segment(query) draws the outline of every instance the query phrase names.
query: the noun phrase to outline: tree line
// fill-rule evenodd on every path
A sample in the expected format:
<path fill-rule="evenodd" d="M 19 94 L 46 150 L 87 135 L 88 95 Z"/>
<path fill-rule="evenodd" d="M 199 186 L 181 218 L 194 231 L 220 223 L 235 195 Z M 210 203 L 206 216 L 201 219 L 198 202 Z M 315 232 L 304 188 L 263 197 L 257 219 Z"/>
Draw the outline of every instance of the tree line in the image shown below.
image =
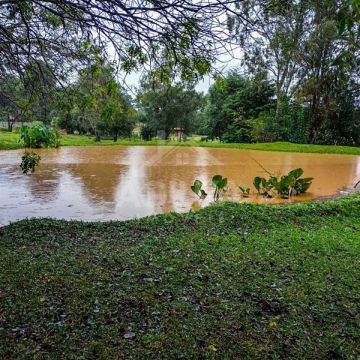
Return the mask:
<path fill-rule="evenodd" d="M 14 121 L 39 121 L 70 132 L 91 133 L 99 140 L 102 136 L 129 137 L 135 127 L 140 127 L 142 139 L 148 140 L 162 132 L 167 139 L 176 128 L 187 134 L 196 133 L 225 142 L 246 142 L 287 141 L 305 143 L 360 145 L 359 76 L 359 6 L 356 1 L 326 1 L 306 0 L 294 1 L 270 0 L 189 2 L 111 1 L 97 2 L 80 0 L 74 2 L 46 1 L 2 2 L 0 55 L 3 60 L 0 73 L 0 117 L 11 125 Z M 241 46 L 243 57 L 237 67 L 224 74 L 214 74 L 212 65 L 218 54 L 216 50 L 226 42 Z M 152 64 L 140 82 L 137 94 L 131 95 L 121 86 L 117 75 L 119 68 L 123 71 L 145 69 L 148 63 Z M 215 80 L 207 95 L 195 91 L 196 82 L 206 74 L 212 74 Z M 107 52 L 110 43 L 118 56 L 110 62 Z M 215 23 L 211 12 L 226 20 L 222 23 Z M 146 38 L 145 28 L 152 28 L 152 38 Z M 155 27 L 153 16 L 156 12 L 158 20 Z M 46 26 L 50 29 L 45 35 L 42 30 Z M 100 15 L 107 11 L 106 20 Z"/>

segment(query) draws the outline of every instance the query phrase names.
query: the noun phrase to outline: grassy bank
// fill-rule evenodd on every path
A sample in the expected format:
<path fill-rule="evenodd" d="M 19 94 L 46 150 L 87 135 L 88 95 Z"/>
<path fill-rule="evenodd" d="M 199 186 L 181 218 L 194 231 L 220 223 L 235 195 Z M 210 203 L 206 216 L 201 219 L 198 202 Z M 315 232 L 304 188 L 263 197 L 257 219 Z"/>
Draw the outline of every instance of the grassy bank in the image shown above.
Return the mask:
<path fill-rule="evenodd" d="M 167 214 L 127 222 L 89 223 L 48 220 L 21 221 L 0 230 L 0 358 L 73 358 L 236 359 L 358 359 L 360 352 L 360 194 L 332 201 L 284 206 L 266 206 L 224 203 L 209 207 L 195 214 Z"/>
<path fill-rule="evenodd" d="M 0 131 L 0 150 L 10 150 L 22 148 L 22 143 L 21 145 L 19 141 L 20 139 L 19 134 L 18 134 L 14 132 L 3 131 L 4 130 Z"/>
<path fill-rule="evenodd" d="M 99 142 L 95 142 L 93 136 L 75 135 L 67 135 L 61 137 L 61 146 L 111 146 L 122 145 L 133 146 L 142 145 L 153 146 L 158 145 L 167 146 L 194 146 L 220 148 L 232 148 L 258 150 L 271 151 L 293 152 L 314 153 L 324 153 L 347 154 L 360 155 L 360 147 L 321 145 L 299 144 L 284 142 L 249 144 L 234 144 L 220 143 L 215 141 L 203 142 L 199 141 L 197 137 L 194 141 L 181 142 L 154 140 L 150 141 L 130 140 L 124 140 L 122 139 L 117 142 L 110 140 L 103 140 Z M 19 135 L 15 133 L 4 132 L 0 132 L 0 150 L 17 149 L 22 147 L 19 141 Z"/>

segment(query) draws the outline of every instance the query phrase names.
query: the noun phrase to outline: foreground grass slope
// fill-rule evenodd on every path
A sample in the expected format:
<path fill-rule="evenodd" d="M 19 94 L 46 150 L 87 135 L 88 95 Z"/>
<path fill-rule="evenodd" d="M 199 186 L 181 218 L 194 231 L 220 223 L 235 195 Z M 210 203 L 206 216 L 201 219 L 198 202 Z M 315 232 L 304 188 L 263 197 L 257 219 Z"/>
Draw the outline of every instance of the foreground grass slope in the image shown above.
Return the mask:
<path fill-rule="evenodd" d="M 73 358 L 236 359 L 358 359 L 360 351 L 360 194 L 348 198 L 320 203 L 310 203 L 287 206 L 266 206 L 226 203 L 215 205 L 194 214 L 167 214 L 127 222 L 89 223 L 46 220 L 22 221 L 0 229 L 0 358 Z"/>
<path fill-rule="evenodd" d="M 220 143 L 215 141 L 203 142 L 199 141 L 197 137 L 194 141 L 179 142 L 159 140 L 146 141 L 136 140 L 127 140 L 121 139 L 117 142 L 110 140 L 102 140 L 99 142 L 95 142 L 93 136 L 77 135 L 64 135 L 61 139 L 61 146 L 94 146 L 139 145 L 156 146 L 154 145 L 169 146 L 183 146 L 187 147 L 192 146 L 223 148 L 232 148 L 256 150 L 291 152 L 316 153 L 326 153 L 345 154 L 360 155 L 360 147 L 339 146 L 325 145 L 297 144 L 283 142 L 247 144 L 227 143 Z M 18 149 L 22 147 L 21 143 L 19 141 L 19 134 L 15 133 L 0 131 L 0 150 L 5 150 Z"/>

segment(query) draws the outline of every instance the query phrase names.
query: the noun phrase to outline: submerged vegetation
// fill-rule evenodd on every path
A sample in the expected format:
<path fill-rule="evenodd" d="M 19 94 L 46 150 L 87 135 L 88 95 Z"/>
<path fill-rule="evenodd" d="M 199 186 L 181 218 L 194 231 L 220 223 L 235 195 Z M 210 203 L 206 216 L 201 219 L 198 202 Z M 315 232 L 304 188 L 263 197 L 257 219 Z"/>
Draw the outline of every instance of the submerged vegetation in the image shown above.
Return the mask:
<path fill-rule="evenodd" d="M 249 197 L 250 193 L 250 188 L 245 185 L 238 185 L 239 190 L 240 190 L 243 197 Z"/>
<path fill-rule="evenodd" d="M 171 358 L 314 359 L 357 359 L 359 348 L 360 238 L 360 195 L 355 195 L 341 200 L 281 206 L 266 206 L 221 202 L 195 213 L 159 215 L 143 219 L 124 222 L 89 223 L 46 219 L 21 221 L 0 229 L 0 250 L 2 254 L 0 284 L 1 291 L 0 358 L 55 357 L 60 354 L 65 358 Z"/>
<path fill-rule="evenodd" d="M 304 193 L 308 190 L 311 185 L 313 178 L 311 177 L 304 178 L 300 178 L 303 174 L 303 169 L 299 168 L 289 172 L 287 175 L 283 175 L 279 180 L 276 176 L 270 174 L 270 177 L 267 179 L 263 177 L 258 176 L 254 178 L 253 184 L 258 192 L 266 197 L 273 197 L 276 195 L 283 197 L 289 197 L 300 194 Z"/>
<path fill-rule="evenodd" d="M 204 189 L 202 189 L 203 184 L 200 180 L 196 179 L 191 187 L 191 190 L 201 199 L 205 199 L 207 195 L 207 194 Z"/>
<path fill-rule="evenodd" d="M 228 191 L 228 186 L 227 188 L 228 180 L 227 178 L 223 178 L 222 175 L 214 175 L 212 179 L 212 184 L 215 189 L 213 196 L 214 200 L 214 201 L 218 201 L 221 195 L 222 195 Z"/>
<path fill-rule="evenodd" d="M 33 152 L 25 152 L 23 156 L 22 155 L 22 160 L 20 166 L 24 174 L 26 174 L 30 172 L 33 173 L 35 172 L 35 168 L 38 167 L 41 159 L 41 157 L 37 154 Z"/>
<path fill-rule="evenodd" d="M 263 177 L 256 176 L 253 181 L 253 184 L 258 193 L 266 197 L 271 198 L 275 196 L 279 196 L 283 198 L 289 198 L 304 193 L 308 190 L 312 183 L 313 177 L 301 178 L 304 169 L 298 168 L 291 171 L 286 175 L 281 176 L 279 179 L 275 176 L 269 173 L 270 177 L 267 179 Z M 228 180 L 220 175 L 215 175 L 212 179 L 212 184 L 215 189 L 213 196 L 214 201 L 217 202 L 221 196 L 228 191 Z M 203 200 L 208 194 L 202 188 L 203 184 L 200 180 L 196 179 L 190 189 Z M 241 193 L 242 197 L 250 197 L 250 188 L 245 185 L 237 185 Z"/>
<path fill-rule="evenodd" d="M 214 189 L 213 198 L 215 202 L 217 202 L 223 194 L 227 192 L 228 190 L 227 184 L 228 182 L 227 178 L 224 178 L 220 175 L 216 175 L 212 177 L 212 185 Z M 191 190 L 202 200 L 206 198 L 207 194 L 203 188 L 202 189 L 203 184 L 200 180 L 196 179 L 191 187 Z"/>

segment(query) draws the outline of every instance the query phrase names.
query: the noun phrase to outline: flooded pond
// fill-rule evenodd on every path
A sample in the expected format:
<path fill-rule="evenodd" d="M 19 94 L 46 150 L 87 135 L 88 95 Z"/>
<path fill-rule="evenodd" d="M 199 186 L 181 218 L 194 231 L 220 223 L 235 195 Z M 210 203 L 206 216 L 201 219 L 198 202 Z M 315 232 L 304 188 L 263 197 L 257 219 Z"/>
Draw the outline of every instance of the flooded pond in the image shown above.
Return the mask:
<path fill-rule="evenodd" d="M 211 200 L 211 179 L 213 175 L 220 174 L 228 178 L 230 190 L 226 198 L 236 201 L 253 201 L 264 203 L 302 201 L 337 194 L 340 188 L 353 186 L 360 177 L 360 156 L 345 155 L 288 153 L 214 148 L 140 146 L 136 147 L 112 146 L 110 147 L 65 147 L 58 149 L 36 150 L 42 157 L 41 165 L 33 175 L 23 175 L 19 167 L 22 151 L 0 151 L 0 224 L 4 225 L 10 222 L 28 217 L 51 217 L 69 219 L 94 220 L 121 220 L 169 211 L 189 211 L 196 197 L 189 188 L 195 179 L 199 178 L 210 195 L 201 206 L 206 206 Z M 258 163 L 276 175 L 281 175 L 297 167 L 303 168 L 305 177 L 315 177 L 309 192 L 292 200 L 274 199 L 265 199 L 254 194 L 248 199 L 241 199 L 237 185 L 244 184 L 253 190 L 252 181 L 254 177 L 266 175 Z"/>

